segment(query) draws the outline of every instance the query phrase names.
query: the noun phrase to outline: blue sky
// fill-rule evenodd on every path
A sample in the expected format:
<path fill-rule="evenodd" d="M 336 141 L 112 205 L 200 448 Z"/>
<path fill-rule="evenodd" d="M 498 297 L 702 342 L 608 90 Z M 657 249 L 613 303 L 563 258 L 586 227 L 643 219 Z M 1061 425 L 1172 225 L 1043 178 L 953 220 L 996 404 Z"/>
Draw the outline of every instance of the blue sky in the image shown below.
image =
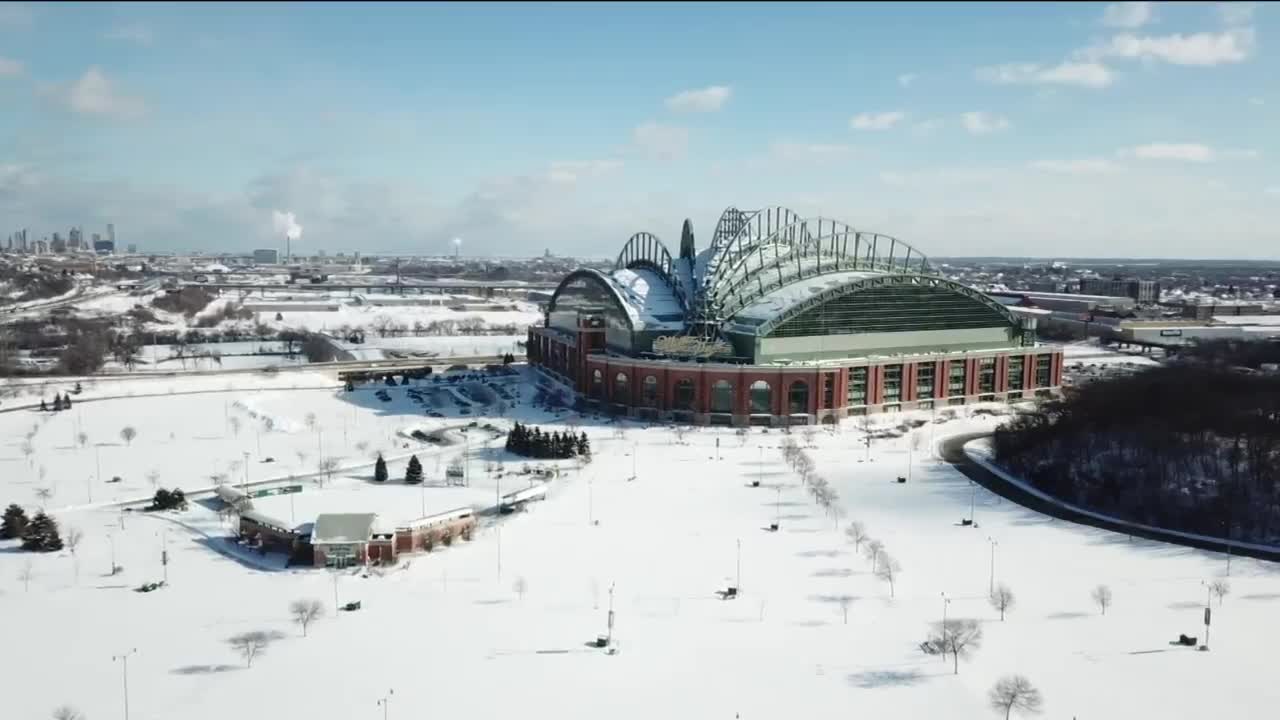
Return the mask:
<path fill-rule="evenodd" d="M 682 219 L 689 216 L 704 243 L 723 207 L 781 205 L 903 238 L 933 255 L 1280 257 L 1280 85 L 1271 44 L 1280 14 L 1260 3 L 1175 4 L 585 4 L 0 4 L 0 238 L 23 226 L 39 237 L 80 224 L 90 232 L 114 221 L 120 240 L 153 249 L 240 250 L 277 242 L 272 211 L 294 212 L 307 246 L 331 250 L 445 252 L 454 236 L 473 254 L 614 254 L 632 231 L 648 230 L 676 244 Z"/>

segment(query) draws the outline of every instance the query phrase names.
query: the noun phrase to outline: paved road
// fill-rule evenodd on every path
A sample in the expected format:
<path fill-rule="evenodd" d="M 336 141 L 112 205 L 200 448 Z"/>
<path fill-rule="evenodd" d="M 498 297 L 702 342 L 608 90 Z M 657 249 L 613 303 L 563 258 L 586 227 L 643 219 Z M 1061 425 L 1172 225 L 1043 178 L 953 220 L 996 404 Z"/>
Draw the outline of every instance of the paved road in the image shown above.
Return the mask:
<path fill-rule="evenodd" d="M 1273 561 L 1280 561 L 1280 551 L 1263 551 L 1249 548 L 1229 547 L 1223 543 L 1210 540 L 1198 540 L 1156 531 L 1133 529 L 1116 522 L 1105 521 L 1089 515 L 1085 515 L 1046 501 L 1006 482 L 969 458 L 963 450 L 964 445 L 971 440 L 990 437 L 991 433 L 980 432 L 958 435 L 947 438 L 940 443 L 939 448 L 943 460 L 951 464 L 969 479 L 993 493 L 1027 508 L 1046 515 L 1078 524 L 1090 526 L 1131 536 L 1199 549 L 1242 555 Z"/>

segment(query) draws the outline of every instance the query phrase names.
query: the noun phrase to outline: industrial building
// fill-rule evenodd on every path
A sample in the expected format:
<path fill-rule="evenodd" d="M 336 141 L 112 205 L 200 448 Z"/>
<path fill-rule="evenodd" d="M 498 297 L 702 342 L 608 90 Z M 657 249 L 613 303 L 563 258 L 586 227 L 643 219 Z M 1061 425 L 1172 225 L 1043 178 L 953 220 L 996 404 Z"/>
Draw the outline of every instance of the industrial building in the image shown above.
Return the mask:
<path fill-rule="evenodd" d="M 543 325 L 529 329 L 528 361 L 569 385 L 582 399 L 609 411 L 640 417 L 704 424 L 779 425 L 830 422 L 852 415 L 988 401 L 1018 400 L 1057 393 L 1061 381 L 1062 349 L 1036 343 L 1037 313 L 1002 304 L 983 292 L 939 275 L 919 250 L 890 236 L 861 231 L 827 218 L 804 218 L 785 208 L 772 207 L 755 211 L 727 208 L 715 227 L 709 247 L 697 250 L 691 221 L 685 220 L 677 256 L 651 233 L 636 233 L 625 243 L 611 270 L 578 269 L 565 276 L 548 304 Z"/>
<path fill-rule="evenodd" d="M 1131 298 L 1140 304 L 1149 305 L 1159 303 L 1161 295 L 1161 284 L 1157 281 L 1128 278 L 1082 278 L 1080 282 L 1080 293 L 1107 296 L 1121 296 Z"/>
<path fill-rule="evenodd" d="M 253 262 L 259 265 L 274 265 L 279 264 L 279 251 L 275 249 L 255 249 L 252 254 Z"/>

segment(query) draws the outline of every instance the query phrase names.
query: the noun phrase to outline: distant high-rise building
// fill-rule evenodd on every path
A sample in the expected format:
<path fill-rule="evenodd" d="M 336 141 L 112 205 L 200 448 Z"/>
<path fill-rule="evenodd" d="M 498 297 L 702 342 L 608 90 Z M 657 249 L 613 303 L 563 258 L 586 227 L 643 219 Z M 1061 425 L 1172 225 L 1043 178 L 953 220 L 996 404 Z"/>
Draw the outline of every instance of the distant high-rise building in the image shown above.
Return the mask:
<path fill-rule="evenodd" d="M 1080 282 L 1080 294 L 1099 295 L 1121 297 L 1130 297 L 1142 304 L 1153 304 L 1158 302 L 1160 298 L 1161 288 L 1159 281 L 1119 278 L 1083 278 Z"/>
<path fill-rule="evenodd" d="M 73 251 L 77 251 L 81 249 L 83 245 L 82 229 L 73 227 L 69 232 L 69 237 L 67 243 L 68 250 Z"/>
<path fill-rule="evenodd" d="M 127 247 L 127 252 L 130 254 L 137 254 L 137 244 L 129 244 Z"/>
<path fill-rule="evenodd" d="M 276 249 L 259 249 L 253 251 L 253 260 L 255 264 L 264 265 L 273 265 L 279 263 L 279 251 Z"/>
<path fill-rule="evenodd" d="M 60 233 L 54 232 L 52 238 L 50 245 L 50 251 L 54 253 L 64 253 L 66 250 L 66 243 Z"/>
<path fill-rule="evenodd" d="M 113 247 L 116 240 L 115 236 L 114 225 L 108 222 L 107 227 L 107 240 L 112 243 Z"/>

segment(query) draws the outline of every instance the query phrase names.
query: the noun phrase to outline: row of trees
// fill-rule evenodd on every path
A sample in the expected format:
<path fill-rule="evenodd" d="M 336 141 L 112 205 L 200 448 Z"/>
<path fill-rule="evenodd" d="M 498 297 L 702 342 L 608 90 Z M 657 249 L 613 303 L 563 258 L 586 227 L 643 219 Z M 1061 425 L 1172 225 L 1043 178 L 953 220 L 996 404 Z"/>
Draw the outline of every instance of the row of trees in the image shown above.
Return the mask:
<path fill-rule="evenodd" d="M 1280 540 L 1280 378 L 1248 374 L 1203 363 L 1187 363 L 1094 382 L 1071 390 L 1063 399 L 1018 416 L 996 430 L 993 441 L 997 462 L 1055 498 L 1133 521 L 1188 532 L 1268 543 Z"/>
<path fill-rule="evenodd" d="M 591 453 L 589 440 L 585 432 L 575 437 L 572 433 L 555 431 L 547 433 L 535 426 L 527 426 L 517 422 L 508 433 L 505 447 L 507 451 L 526 457 L 541 459 L 566 459 L 579 456 L 588 458 Z"/>
<path fill-rule="evenodd" d="M 10 504 L 6 509 L 0 522 L 0 537 L 7 539 L 21 539 L 22 550 L 34 552 L 50 552 L 62 550 L 64 546 L 56 520 L 42 511 L 37 512 L 34 517 L 28 518 L 24 509 L 16 504 Z"/>

